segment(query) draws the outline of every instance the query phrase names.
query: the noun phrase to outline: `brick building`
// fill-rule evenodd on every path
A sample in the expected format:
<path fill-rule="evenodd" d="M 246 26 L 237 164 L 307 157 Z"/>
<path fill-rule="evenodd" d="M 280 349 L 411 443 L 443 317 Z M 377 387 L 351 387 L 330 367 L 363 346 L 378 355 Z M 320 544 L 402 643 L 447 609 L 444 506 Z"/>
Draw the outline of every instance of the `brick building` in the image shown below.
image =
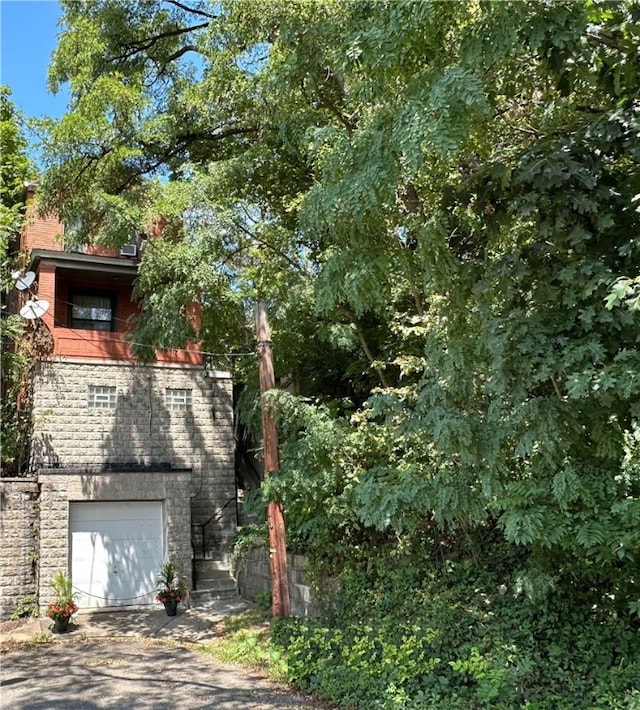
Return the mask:
<path fill-rule="evenodd" d="M 163 560 L 170 557 L 179 563 L 196 588 L 204 586 L 205 559 L 218 568 L 225 557 L 226 544 L 236 525 L 232 385 L 230 373 L 206 369 L 197 347 L 192 344 L 183 350 L 159 353 L 154 364 L 137 363 L 126 341 L 129 316 L 137 312 L 131 289 L 137 273 L 139 246 L 135 242 L 122 250 L 65 250 L 64 227 L 57 219 L 29 219 L 20 246 L 29 253 L 29 268 L 36 273 L 37 298 L 51 304 L 40 320 L 50 334 L 53 352 L 37 364 L 33 386 L 33 431 L 29 466 L 37 485 L 38 521 L 39 600 L 42 609 L 50 599 L 48 583 L 53 572 L 60 569 L 70 572 L 80 608 L 123 606 L 154 603 L 155 575 Z M 6 540 L 13 534 L 3 526 L 0 531 Z"/>

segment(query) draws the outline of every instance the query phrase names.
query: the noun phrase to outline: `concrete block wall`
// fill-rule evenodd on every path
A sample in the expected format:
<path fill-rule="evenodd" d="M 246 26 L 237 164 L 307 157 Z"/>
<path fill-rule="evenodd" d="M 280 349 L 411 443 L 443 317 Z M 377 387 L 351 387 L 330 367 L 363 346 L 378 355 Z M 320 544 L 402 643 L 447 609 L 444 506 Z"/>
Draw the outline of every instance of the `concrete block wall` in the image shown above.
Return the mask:
<path fill-rule="evenodd" d="M 34 470 L 61 469 L 81 471 L 191 469 L 191 474 L 186 493 L 192 503 L 183 523 L 188 527 L 193 523 L 194 544 L 198 553 L 202 552 L 202 523 L 210 522 L 205 528 L 204 551 L 206 556 L 216 556 L 226 545 L 235 528 L 235 484 L 232 386 L 230 373 L 218 372 L 210 376 L 202 368 L 161 364 L 147 365 L 113 361 L 102 362 L 58 359 L 41 363 L 34 384 L 34 428 L 31 465 Z M 88 407 L 89 386 L 116 387 L 116 406 L 109 409 Z M 191 405 L 185 410 L 169 409 L 165 402 L 165 388 L 184 389 L 191 391 Z M 51 491 L 51 505 L 55 504 L 55 494 Z"/>
<path fill-rule="evenodd" d="M 38 504 L 39 492 L 38 485 L 35 480 L 22 478 L 15 479 L 2 478 L 0 484 L 0 621 L 8 620 L 19 602 L 26 597 L 37 593 L 37 564 L 39 545 Z"/>
<path fill-rule="evenodd" d="M 238 563 L 235 572 L 239 593 L 243 598 L 254 601 L 262 594 L 271 592 L 271 577 L 269 555 L 268 549 L 262 544 L 256 544 Z M 287 557 L 288 582 L 291 614 L 296 617 L 304 617 L 317 616 L 319 612 L 318 606 L 314 598 L 312 584 L 307 572 L 308 562 L 306 557 L 289 553 Z"/>

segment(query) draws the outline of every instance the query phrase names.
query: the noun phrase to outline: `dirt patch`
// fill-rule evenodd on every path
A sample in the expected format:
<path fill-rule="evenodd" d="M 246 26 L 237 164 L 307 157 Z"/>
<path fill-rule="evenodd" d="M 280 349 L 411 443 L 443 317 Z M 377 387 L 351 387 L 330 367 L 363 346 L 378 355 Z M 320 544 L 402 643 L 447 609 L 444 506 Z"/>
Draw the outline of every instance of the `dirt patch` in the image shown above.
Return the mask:
<path fill-rule="evenodd" d="M 22 619 L 11 620 L 0 623 L 0 634 L 9 633 L 29 624 L 33 619 L 30 617 L 20 618 Z"/>

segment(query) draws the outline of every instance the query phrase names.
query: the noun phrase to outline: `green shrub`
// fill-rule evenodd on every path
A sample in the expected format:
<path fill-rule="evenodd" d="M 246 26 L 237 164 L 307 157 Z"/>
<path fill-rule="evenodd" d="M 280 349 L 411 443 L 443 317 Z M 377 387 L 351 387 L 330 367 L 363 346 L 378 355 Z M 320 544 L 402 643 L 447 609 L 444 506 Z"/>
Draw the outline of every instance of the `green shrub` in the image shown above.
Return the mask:
<path fill-rule="evenodd" d="M 254 601 L 259 610 L 264 611 L 269 611 L 272 607 L 272 593 L 266 590 L 262 590 L 256 593 Z"/>
<path fill-rule="evenodd" d="M 565 592 L 556 591 L 541 599 L 530 599 L 518 590 L 514 577 L 506 583 L 504 578 L 465 560 L 432 568 L 429 573 L 400 565 L 383 573 L 348 572 L 343 576 L 338 610 L 324 619 L 276 621 L 272 641 L 287 652 L 289 680 L 297 687 L 339 707 L 388 710 L 395 708 L 473 710 L 477 708 L 545 710 L 632 710 L 640 707 L 640 638 L 634 621 L 594 604 L 574 604 Z"/>

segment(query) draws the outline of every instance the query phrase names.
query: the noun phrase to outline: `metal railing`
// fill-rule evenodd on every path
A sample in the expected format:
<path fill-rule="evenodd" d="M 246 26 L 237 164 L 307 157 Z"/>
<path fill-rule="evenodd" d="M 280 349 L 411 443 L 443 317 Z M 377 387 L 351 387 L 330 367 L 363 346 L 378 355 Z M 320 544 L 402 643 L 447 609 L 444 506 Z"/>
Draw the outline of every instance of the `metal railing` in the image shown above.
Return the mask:
<path fill-rule="evenodd" d="M 236 501 L 236 495 L 234 494 L 229 500 L 206 521 L 202 523 L 191 523 L 192 531 L 195 527 L 200 529 L 202 549 L 202 556 L 205 557 L 206 551 L 206 530 L 209 525 L 220 520 L 224 511 L 231 503 Z"/>

